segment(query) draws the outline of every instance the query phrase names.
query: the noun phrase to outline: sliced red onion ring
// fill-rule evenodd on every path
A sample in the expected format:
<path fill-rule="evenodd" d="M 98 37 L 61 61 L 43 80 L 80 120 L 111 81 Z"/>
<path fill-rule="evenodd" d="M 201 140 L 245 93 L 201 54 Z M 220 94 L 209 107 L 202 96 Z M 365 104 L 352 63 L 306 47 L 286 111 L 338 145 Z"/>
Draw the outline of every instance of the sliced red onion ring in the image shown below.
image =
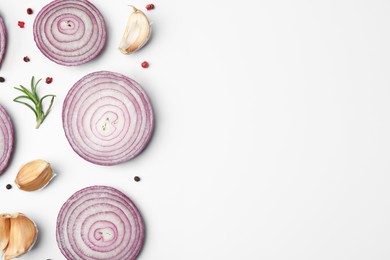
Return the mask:
<path fill-rule="evenodd" d="M 14 132 L 12 123 L 10 118 L 8 114 L 4 108 L 0 105 L 0 175 L 4 172 L 8 165 L 11 157 L 14 145 Z"/>
<path fill-rule="evenodd" d="M 107 36 L 105 21 L 103 17 L 97 8 L 87 0 L 55 0 L 44 7 L 38 14 L 34 22 L 34 39 L 41 52 L 49 59 L 59 64 L 69 66 L 74 66 L 86 63 L 96 57 L 102 50 L 105 44 Z"/>
<path fill-rule="evenodd" d="M 1 16 L 0 19 L 0 65 L 1 65 L 5 52 L 6 48 L 7 38 L 5 25 L 3 20 Z"/>
<path fill-rule="evenodd" d="M 89 74 L 77 82 L 68 93 L 63 106 L 63 125 L 66 137 L 74 151 L 86 160 L 95 164 L 104 165 L 115 165 L 129 160 L 141 152 L 148 142 L 152 134 L 154 122 L 152 108 L 148 98 L 146 94 L 139 84 L 133 80 L 123 75 L 117 73 L 105 71 L 101 71 Z"/>
<path fill-rule="evenodd" d="M 56 232 L 57 242 L 61 252 L 68 260 L 81 259 L 87 260 L 92 259 L 129 260 L 136 259 L 143 246 L 145 233 L 143 220 L 137 208 L 129 198 L 121 192 L 111 187 L 103 186 L 91 186 L 83 189 L 77 192 L 68 199 L 62 207 L 57 218 L 57 228 Z"/>

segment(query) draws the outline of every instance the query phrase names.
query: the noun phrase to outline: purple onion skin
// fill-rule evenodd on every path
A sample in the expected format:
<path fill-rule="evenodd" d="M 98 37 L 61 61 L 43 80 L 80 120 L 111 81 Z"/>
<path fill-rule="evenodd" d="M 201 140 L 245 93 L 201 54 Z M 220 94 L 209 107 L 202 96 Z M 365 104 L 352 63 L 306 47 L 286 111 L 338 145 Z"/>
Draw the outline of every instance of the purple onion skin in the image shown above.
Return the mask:
<path fill-rule="evenodd" d="M 4 150 L 0 152 L 0 175 L 5 171 L 9 164 L 13 153 L 14 145 L 14 129 L 10 118 L 6 110 L 0 105 L 0 135 L 4 134 L 4 145 L 3 143 Z"/>
<path fill-rule="evenodd" d="M 87 75 L 78 81 L 70 90 L 64 102 L 62 115 L 65 134 L 72 148 L 79 156 L 88 161 L 95 164 L 107 166 L 116 165 L 128 161 L 141 153 L 148 143 L 151 137 L 154 126 L 154 120 L 152 108 L 149 100 L 146 94 L 140 85 L 133 80 L 123 75 L 117 73 L 105 71 L 99 71 Z M 125 106 L 121 103 L 129 103 L 131 99 L 137 99 L 142 101 L 131 103 L 135 106 L 139 106 L 141 112 L 137 111 L 136 117 L 127 110 L 123 108 L 122 112 L 129 117 L 118 118 L 118 121 L 123 120 L 123 125 L 128 127 L 118 130 L 119 135 L 123 135 L 123 139 L 119 138 L 113 139 L 114 145 L 109 145 L 104 140 L 90 130 L 98 127 L 94 125 L 90 125 L 82 128 L 84 116 L 87 112 L 94 115 L 96 111 L 91 113 L 87 107 L 86 109 L 84 104 L 94 104 L 98 102 L 102 103 L 101 107 L 97 107 L 98 110 L 106 106 Z M 123 102 L 112 101 L 114 98 L 110 96 L 104 96 L 103 92 L 111 89 L 103 85 L 102 82 L 110 86 L 119 88 L 126 94 L 117 96 L 117 100 L 122 98 Z M 97 101 L 90 97 L 90 92 L 99 93 L 99 100 Z M 131 133 L 129 129 L 134 125 L 140 129 L 134 128 L 136 132 Z M 105 152 L 104 149 L 108 149 L 112 147 L 112 151 Z M 128 96 L 128 92 L 136 93 Z M 111 99 L 105 103 L 104 99 Z M 140 112 L 144 116 L 138 116 Z M 111 112 L 107 109 L 107 113 Z M 89 147 L 93 145 L 97 147 Z M 82 113 L 85 108 L 85 113 Z"/>
<path fill-rule="evenodd" d="M 83 189 L 75 193 L 65 202 L 60 211 L 57 218 L 57 224 L 56 235 L 57 243 L 62 254 L 69 260 L 79 259 L 88 260 L 96 259 L 123 260 L 131 260 L 136 259 L 143 247 L 145 236 L 145 229 L 143 220 L 137 208 L 129 198 L 121 192 L 111 187 L 105 186 L 92 186 Z M 120 229 L 120 225 L 123 225 L 123 230 Z M 115 219 L 110 222 L 110 218 Z"/>
<path fill-rule="evenodd" d="M 40 51 L 49 59 L 58 64 L 66 66 L 77 66 L 86 63 L 99 55 L 103 49 L 105 45 L 107 37 L 107 31 L 105 22 L 103 17 L 99 10 L 90 2 L 86 0 L 55 0 L 46 5 L 37 15 L 34 21 L 33 31 L 36 44 Z M 71 11 L 80 11 L 85 14 L 82 18 Z M 52 16 L 56 18 L 51 23 L 47 22 Z M 93 31 L 89 36 L 85 32 Z"/>
<path fill-rule="evenodd" d="M 1 16 L 0 19 L 0 65 L 1 65 L 5 54 L 7 42 L 7 37 L 6 28 L 3 20 Z"/>

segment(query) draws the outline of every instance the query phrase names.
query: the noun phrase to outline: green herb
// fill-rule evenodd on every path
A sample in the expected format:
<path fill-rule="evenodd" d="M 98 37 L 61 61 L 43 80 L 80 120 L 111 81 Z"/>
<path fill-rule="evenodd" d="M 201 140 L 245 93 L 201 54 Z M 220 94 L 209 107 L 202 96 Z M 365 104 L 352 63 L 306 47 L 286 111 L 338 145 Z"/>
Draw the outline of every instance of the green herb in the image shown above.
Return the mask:
<path fill-rule="evenodd" d="M 20 96 L 16 97 L 13 101 L 24 105 L 31 109 L 34 113 L 36 117 L 36 129 L 38 129 L 45 119 L 49 113 L 53 104 L 55 96 L 51 94 L 43 96 L 42 98 L 39 98 L 37 91 L 37 87 L 39 83 L 42 79 L 39 79 L 35 84 L 34 75 L 31 80 L 31 91 L 24 87 L 25 86 L 20 85 L 20 88 L 16 87 L 14 88 L 24 93 L 25 95 Z M 51 97 L 50 105 L 49 106 L 45 113 L 43 107 L 43 100 L 49 97 Z M 21 100 L 27 100 L 31 101 L 34 105 L 31 105 Z"/>

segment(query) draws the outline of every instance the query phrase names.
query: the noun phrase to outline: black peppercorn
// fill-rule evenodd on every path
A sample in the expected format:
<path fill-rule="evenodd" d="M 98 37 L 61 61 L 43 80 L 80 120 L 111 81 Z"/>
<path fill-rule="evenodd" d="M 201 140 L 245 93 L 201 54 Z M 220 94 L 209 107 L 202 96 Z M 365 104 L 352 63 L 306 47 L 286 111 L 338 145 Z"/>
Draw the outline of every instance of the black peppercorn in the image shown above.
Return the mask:
<path fill-rule="evenodd" d="M 136 176 L 135 175 L 134 179 L 137 183 L 138 182 L 141 180 L 140 177 Z"/>

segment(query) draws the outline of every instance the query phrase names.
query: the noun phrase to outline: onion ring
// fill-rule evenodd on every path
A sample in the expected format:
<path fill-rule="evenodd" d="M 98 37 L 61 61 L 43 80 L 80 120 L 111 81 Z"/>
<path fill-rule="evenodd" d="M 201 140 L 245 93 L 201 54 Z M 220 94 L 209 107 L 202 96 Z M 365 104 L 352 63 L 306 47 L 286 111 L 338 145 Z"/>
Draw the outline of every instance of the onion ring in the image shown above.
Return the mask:
<path fill-rule="evenodd" d="M 0 65 L 1 65 L 6 49 L 7 39 L 6 28 L 3 20 L 1 16 L 0 18 Z"/>
<path fill-rule="evenodd" d="M 4 172 L 8 165 L 10 161 L 12 154 L 14 146 L 14 131 L 12 123 L 10 118 L 8 114 L 4 108 L 0 105 L 0 175 Z"/>
<path fill-rule="evenodd" d="M 69 260 L 78 259 L 90 260 L 95 259 L 124 260 L 131 260 L 136 259 L 142 248 L 144 241 L 145 231 L 143 219 L 138 210 L 129 197 L 114 188 L 106 186 L 92 186 L 83 189 L 77 192 L 68 199 L 62 207 L 58 215 L 56 233 L 57 243 L 62 254 Z"/>
<path fill-rule="evenodd" d="M 55 0 L 48 4 L 40 11 L 35 19 L 33 29 L 35 42 L 40 51 L 49 59 L 61 65 L 70 66 L 74 66 L 86 63 L 96 57 L 102 50 L 105 44 L 107 36 L 106 25 L 103 16 L 93 4 L 86 0 Z"/>
<path fill-rule="evenodd" d="M 123 75 L 117 73 L 105 71 L 90 73 L 77 82 L 68 93 L 63 106 L 63 125 L 66 137 L 74 151 L 87 161 L 100 165 L 114 165 L 122 163 L 131 159 L 141 152 L 149 141 L 153 130 L 154 122 L 152 108 L 148 98 L 146 94 L 139 84 L 133 80 Z"/>

